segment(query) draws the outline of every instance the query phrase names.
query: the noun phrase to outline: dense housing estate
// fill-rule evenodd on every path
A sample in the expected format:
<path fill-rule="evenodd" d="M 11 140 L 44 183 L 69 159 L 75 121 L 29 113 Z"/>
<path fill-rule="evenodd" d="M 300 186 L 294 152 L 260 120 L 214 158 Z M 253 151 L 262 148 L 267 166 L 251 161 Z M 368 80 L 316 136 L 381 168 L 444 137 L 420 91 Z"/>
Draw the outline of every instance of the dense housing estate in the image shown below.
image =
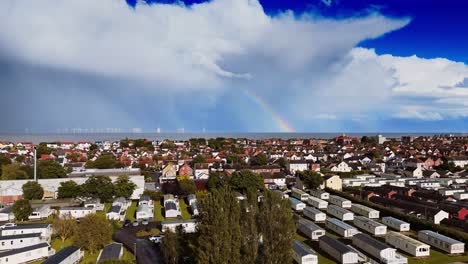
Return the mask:
<path fill-rule="evenodd" d="M 29 142 L 0 142 L 0 152 L 3 171 L 0 182 L 0 222 L 10 222 L 16 220 L 11 205 L 25 197 L 23 186 L 34 179 L 43 189 L 42 199 L 33 205 L 29 220 L 41 221 L 55 217 L 81 219 L 94 214 L 103 214 L 108 219 L 129 224 L 131 215 L 133 226 L 149 225 L 162 232 L 183 230 L 187 233 L 197 233 L 198 219 L 202 211 L 198 194 L 207 191 L 210 177 L 215 174 L 227 179 L 239 172 L 247 170 L 259 175 L 266 190 L 272 190 L 288 201 L 293 212 L 298 236 L 316 243 L 294 242 L 291 248 L 293 257 L 297 263 L 318 263 L 318 250 L 334 261 L 342 263 L 355 263 L 369 261 L 388 263 L 407 263 L 407 258 L 399 253 L 417 257 L 430 257 L 431 249 L 451 254 L 464 254 L 466 241 L 455 234 L 468 231 L 468 157 L 468 137 L 447 135 L 417 137 L 387 138 L 381 136 L 356 138 L 343 135 L 332 139 L 230 139 L 226 138 L 179 141 L 164 140 L 160 141 L 134 140 L 91 142 L 52 142 L 35 145 Z M 30 261 L 48 258 L 45 263 L 75 263 L 84 256 L 83 250 L 73 245 L 56 252 L 48 244 L 55 238 L 52 224 L 27 223 L 2 227 L 0 239 L 0 262 L 7 263 L 22 263 L 26 255 Z M 105 177 L 115 184 L 124 174 L 135 187 L 127 197 L 115 196 L 103 202 L 95 197 L 74 197 L 73 201 L 62 202 L 59 188 L 66 182 L 73 182 L 78 186 L 85 184 L 92 177 Z M 123 244 L 112 243 L 102 248 L 97 261 L 122 258 Z M 31 174 L 35 157 L 39 166 L 52 166 L 54 172 L 49 176 L 40 168 L 36 175 Z M 443 234 L 428 230 L 427 223 L 452 230 Z M 13 164 L 25 170 L 17 176 L 6 172 Z M 235 192 L 236 199 L 241 204 L 247 200 L 245 193 Z M 256 198 L 261 204 L 264 193 L 259 191 Z M 312 183 L 309 177 L 318 177 L 321 181 Z M 346 240 L 337 240 L 332 236 L 342 237 Z M 34 156 L 34 146 L 39 153 Z M 158 197 L 148 195 L 148 191 Z"/>

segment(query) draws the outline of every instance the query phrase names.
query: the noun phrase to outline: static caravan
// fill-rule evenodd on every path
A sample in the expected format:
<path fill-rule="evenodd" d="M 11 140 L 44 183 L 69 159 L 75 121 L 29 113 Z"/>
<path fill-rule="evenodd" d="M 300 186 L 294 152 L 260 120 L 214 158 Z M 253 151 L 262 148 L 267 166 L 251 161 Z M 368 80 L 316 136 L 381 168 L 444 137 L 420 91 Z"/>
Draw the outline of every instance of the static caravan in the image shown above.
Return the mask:
<path fill-rule="evenodd" d="M 341 221 L 337 219 L 333 218 L 329 218 L 327 219 L 326 220 L 326 227 L 336 233 L 345 238 L 349 238 L 355 235 L 356 234 L 360 233 L 356 228 Z"/>
<path fill-rule="evenodd" d="M 319 246 L 321 250 L 325 251 L 328 255 L 334 259 L 339 263 L 346 264 L 351 264 L 358 263 L 358 253 L 343 243 L 331 237 L 327 236 L 322 236 L 319 240 Z"/>
<path fill-rule="evenodd" d="M 106 218 L 110 220 L 112 220 L 123 221 L 125 216 L 125 211 L 122 211 L 122 209 L 121 205 L 112 205 L 109 210 L 106 214 Z"/>
<path fill-rule="evenodd" d="M 146 220 L 153 219 L 154 215 L 153 208 L 152 208 L 147 204 L 144 203 L 139 205 L 136 211 L 136 220 Z"/>
<path fill-rule="evenodd" d="M 29 220 L 36 220 L 48 218 L 51 214 L 52 216 L 53 211 L 49 205 L 42 205 L 41 207 L 35 208 L 29 217 Z"/>
<path fill-rule="evenodd" d="M 317 264 L 318 262 L 318 258 L 316 254 L 309 248 L 298 240 L 293 241 L 292 250 L 292 254 L 293 258 L 297 263 L 302 264 Z"/>
<path fill-rule="evenodd" d="M 83 258 L 84 254 L 84 253 L 79 247 L 72 245 L 73 246 L 66 247 L 62 249 L 58 252 L 43 262 L 42 264 L 72 264 L 79 263 L 82 258 Z"/>
<path fill-rule="evenodd" d="M 323 200 L 316 197 L 310 196 L 307 201 L 308 204 L 319 209 L 321 209 L 326 210 L 328 206 L 328 202 Z"/>
<path fill-rule="evenodd" d="M 324 235 L 325 235 L 325 230 L 320 227 L 312 222 L 312 221 L 302 218 L 300 218 L 297 222 L 297 230 L 304 234 L 305 235 L 312 240 L 318 240 L 318 238 Z"/>
<path fill-rule="evenodd" d="M 1 230 L 1 235 L 4 236 L 12 235 L 25 234 L 40 233 L 42 238 L 45 240 L 50 240 L 53 231 L 52 229 L 52 225 L 50 224 L 21 224 L 21 225 L 6 227 L 5 228 Z"/>
<path fill-rule="evenodd" d="M 402 232 L 410 231 L 410 224 L 408 223 L 393 217 L 383 217 L 382 220 L 383 223 L 389 227 L 397 231 Z"/>
<path fill-rule="evenodd" d="M 304 216 L 316 222 L 324 222 L 326 219 L 326 214 L 323 212 L 313 207 L 306 207 L 303 211 Z"/>
<path fill-rule="evenodd" d="M 353 222 L 355 226 L 373 235 L 378 236 L 382 236 L 386 234 L 387 232 L 387 226 L 376 221 L 370 219 L 363 216 L 355 216 Z"/>
<path fill-rule="evenodd" d="M 178 226 L 181 226 L 184 232 L 187 233 L 195 233 L 197 224 L 197 220 L 193 219 L 190 219 L 186 220 L 161 221 L 162 232 L 166 232 L 167 230 L 171 230 L 172 232 L 176 232 Z"/>
<path fill-rule="evenodd" d="M 364 251 L 369 257 L 373 258 L 382 263 L 403 264 L 407 263 L 408 259 L 396 253 L 396 249 L 391 247 L 384 243 L 376 239 L 375 239 L 368 235 L 361 233 L 353 236 L 352 241 L 353 246 L 355 246 L 360 250 Z"/>
<path fill-rule="evenodd" d="M 359 204 L 352 204 L 351 208 L 352 209 L 350 210 L 359 215 L 361 215 L 371 219 L 378 219 L 380 214 L 379 211 L 376 210 L 366 206 Z"/>
<path fill-rule="evenodd" d="M 59 216 L 62 217 L 70 216 L 72 218 L 78 219 L 86 216 L 90 214 L 91 214 L 95 213 L 95 209 L 88 207 L 62 207 L 59 212 Z"/>
<path fill-rule="evenodd" d="M 12 211 L 12 206 L 8 206 L 1 209 L 0 210 L 0 222 L 7 222 L 11 221 L 15 219 L 14 215 Z"/>
<path fill-rule="evenodd" d="M 295 210 L 296 211 L 302 211 L 306 206 L 306 204 L 297 199 L 290 197 L 288 198 L 291 204 L 291 208 Z"/>
<path fill-rule="evenodd" d="M 428 244 L 434 247 L 450 254 L 460 254 L 464 253 L 465 249 L 464 248 L 465 244 L 464 243 L 451 238 L 429 230 L 422 230 L 418 232 L 418 238 L 419 240 Z"/>
<path fill-rule="evenodd" d="M 42 242 L 45 242 L 40 238 L 41 234 L 39 233 L 33 233 L 29 234 L 10 235 L 6 236 L 0 236 L 0 251 L 14 249 L 38 244 Z"/>
<path fill-rule="evenodd" d="M 302 201 L 307 201 L 309 197 L 309 194 L 304 191 L 300 189 L 296 188 L 293 187 L 291 190 L 291 196 Z"/>
<path fill-rule="evenodd" d="M 409 237 L 397 232 L 389 231 L 385 237 L 385 242 L 413 256 L 417 257 L 421 257 L 430 256 L 430 246 L 410 237 Z"/>
<path fill-rule="evenodd" d="M 310 190 L 310 194 L 315 197 L 323 200 L 328 200 L 330 195 L 329 193 L 319 189 L 314 189 L 316 190 Z"/>
<path fill-rule="evenodd" d="M 329 203 L 336 205 L 343 208 L 351 208 L 352 204 L 352 202 L 351 201 L 339 196 L 335 195 L 330 195 L 329 198 Z"/>
<path fill-rule="evenodd" d="M 199 214 L 199 212 L 198 207 L 196 202 L 191 204 L 190 205 L 190 210 L 193 216 L 198 216 Z"/>
<path fill-rule="evenodd" d="M 7 251 L 0 252 L 0 263 L 5 263 L 14 264 L 25 263 L 40 259 L 45 258 L 54 254 L 55 252 L 50 246 L 47 242 L 34 245 L 15 249 Z"/>
<path fill-rule="evenodd" d="M 351 212 L 343 208 L 336 205 L 329 205 L 327 209 L 327 213 L 340 219 L 340 220 L 347 221 L 352 221 L 354 218 L 354 214 Z"/>
<path fill-rule="evenodd" d="M 467 200 L 468 198 L 468 193 L 464 192 L 463 193 L 459 192 L 460 193 L 456 193 L 453 195 L 455 199 L 460 200 Z"/>

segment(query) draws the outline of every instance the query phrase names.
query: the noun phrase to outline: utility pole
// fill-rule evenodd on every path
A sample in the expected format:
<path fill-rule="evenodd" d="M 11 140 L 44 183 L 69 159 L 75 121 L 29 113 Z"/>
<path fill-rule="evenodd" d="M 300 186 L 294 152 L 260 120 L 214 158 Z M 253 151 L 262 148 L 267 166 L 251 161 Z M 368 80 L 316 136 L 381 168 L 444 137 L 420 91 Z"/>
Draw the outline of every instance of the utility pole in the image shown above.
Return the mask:
<path fill-rule="evenodd" d="M 34 181 L 37 182 L 37 150 L 35 145 L 34 148 Z"/>

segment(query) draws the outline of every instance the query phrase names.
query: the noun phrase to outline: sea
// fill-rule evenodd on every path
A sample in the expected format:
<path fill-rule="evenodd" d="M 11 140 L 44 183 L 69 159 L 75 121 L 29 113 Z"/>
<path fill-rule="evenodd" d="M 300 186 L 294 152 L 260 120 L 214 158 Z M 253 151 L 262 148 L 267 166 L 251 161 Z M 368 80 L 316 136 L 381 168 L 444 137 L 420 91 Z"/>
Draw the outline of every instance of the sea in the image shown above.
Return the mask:
<path fill-rule="evenodd" d="M 368 132 L 364 133 L 343 133 L 339 132 L 333 133 L 275 133 L 270 133 L 64 133 L 32 133 L 0 134 L 0 141 L 4 141 L 16 143 L 19 142 L 32 142 L 36 144 L 43 142 L 79 142 L 114 141 L 118 141 L 125 138 L 134 139 L 162 140 L 166 139 L 173 140 L 187 140 L 191 138 L 216 138 L 220 137 L 229 138 L 237 138 L 260 139 L 277 138 L 286 139 L 299 138 L 308 139 L 312 138 L 319 139 L 330 139 L 344 134 L 353 137 L 372 136 L 381 135 L 390 138 L 399 138 L 402 136 L 424 136 L 443 135 L 468 136 L 468 133 L 414 133 L 410 132 L 406 133 L 381 133 L 377 132 L 373 133 Z"/>

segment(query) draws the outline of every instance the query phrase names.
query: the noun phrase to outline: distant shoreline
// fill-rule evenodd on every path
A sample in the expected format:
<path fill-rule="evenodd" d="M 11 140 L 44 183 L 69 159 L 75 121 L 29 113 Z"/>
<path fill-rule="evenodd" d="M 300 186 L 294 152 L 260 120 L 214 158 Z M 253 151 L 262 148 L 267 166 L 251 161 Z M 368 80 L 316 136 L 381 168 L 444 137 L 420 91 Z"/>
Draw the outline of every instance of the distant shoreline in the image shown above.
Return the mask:
<path fill-rule="evenodd" d="M 19 142 L 32 142 L 36 144 L 42 142 L 65 141 L 73 142 L 88 141 L 106 141 L 104 140 L 117 141 L 126 138 L 134 139 L 143 138 L 150 140 L 162 140 L 166 139 L 175 140 L 187 140 L 191 138 L 214 138 L 218 137 L 233 138 L 263 139 L 272 138 L 288 139 L 295 138 L 301 138 L 330 139 L 343 134 L 350 136 L 356 137 L 382 135 L 388 138 L 399 138 L 402 136 L 426 136 L 443 135 L 468 136 L 468 133 L 444 133 L 430 132 L 424 133 L 412 132 L 390 133 L 381 132 L 351 133 L 332 132 L 330 133 L 291 133 L 261 132 L 255 133 L 252 133 L 75 133 L 62 134 L 56 133 L 33 133 L 29 134 L 23 133 L 12 134 L 10 133 L 6 134 L 0 133 L 0 141 Z"/>

